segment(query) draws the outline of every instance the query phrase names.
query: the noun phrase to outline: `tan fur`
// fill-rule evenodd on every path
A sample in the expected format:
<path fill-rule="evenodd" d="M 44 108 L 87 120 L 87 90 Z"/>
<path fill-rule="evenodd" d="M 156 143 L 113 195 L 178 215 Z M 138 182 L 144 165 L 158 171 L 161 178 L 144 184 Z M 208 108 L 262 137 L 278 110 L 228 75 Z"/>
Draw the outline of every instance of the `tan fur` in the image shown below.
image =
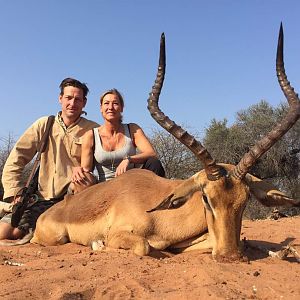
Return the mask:
<path fill-rule="evenodd" d="M 147 255 L 150 250 L 150 246 L 159 250 L 169 247 L 177 248 L 183 247 L 191 250 L 195 249 L 212 248 L 212 252 L 215 257 L 240 257 L 239 246 L 242 214 L 251 191 L 256 195 L 267 194 L 270 186 L 257 186 L 249 184 L 252 180 L 240 181 L 224 177 L 215 181 L 207 180 L 205 172 L 201 171 L 188 180 L 170 180 L 159 177 L 147 170 L 134 169 L 127 172 L 113 180 L 95 185 L 75 195 L 67 195 L 65 199 L 42 214 L 38 220 L 34 236 L 31 242 L 46 245 L 56 245 L 71 242 L 89 246 L 93 244 L 104 243 L 105 247 L 130 249 L 139 255 Z M 178 208 L 167 210 L 160 210 L 149 213 L 147 211 L 155 207 L 164 199 L 171 201 L 177 198 L 184 198 L 184 204 Z M 202 190 L 208 199 L 208 204 L 202 202 Z M 227 170 L 231 170 L 234 166 L 228 165 L 223 165 Z M 257 190 L 263 187 L 264 192 Z"/>
<path fill-rule="evenodd" d="M 152 208 L 176 186 L 182 182 L 178 180 L 170 180 L 159 177 L 147 170 L 134 169 L 129 171 L 113 180 L 95 185 L 75 195 L 67 195 L 64 200 L 52 207 L 42 214 L 38 220 L 34 236 L 31 242 L 46 245 L 57 245 L 69 241 L 85 245 L 91 245 L 93 241 L 104 240 L 106 246 L 111 247 L 116 246 L 127 249 L 131 248 L 138 254 L 149 254 L 148 244 L 159 249 L 164 249 L 173 244 L 205 232 L 207 228 L 205 220 L 204 211 L 200 193 L 195 193 L 191 200 L 185 205 L 176 210 L 160 211 L 149 213 L 145 212 Z M 129 247 L 125 245 L 131 238 L 134 245 Z M 126 241 L 115 242 L 123 236 Z M 146 250 L 134 250 L 140 248 Z"/>

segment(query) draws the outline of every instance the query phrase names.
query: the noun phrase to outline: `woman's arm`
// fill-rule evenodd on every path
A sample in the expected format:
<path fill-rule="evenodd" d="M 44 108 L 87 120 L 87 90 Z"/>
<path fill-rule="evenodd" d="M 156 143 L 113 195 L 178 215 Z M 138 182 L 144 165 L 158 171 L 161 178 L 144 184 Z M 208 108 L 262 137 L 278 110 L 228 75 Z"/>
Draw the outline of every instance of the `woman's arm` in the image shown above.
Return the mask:
<path fill-rule="evenodd" d="M 123 160 L 119 165 L 117 168 L 116 172 L 116 176 L 120 175 L 126 171 L 129 164 L 130 163 L 141 164 L 145 162 L 148 158 L 152 157 L 156 157 L 156 153 L 150 142 L 146 136 L 143 131 L 137 124 L 131 123 L 129 125 L 131 136 L 133 143 L 135 146 L 139 151 L 140 152 L 132 156 L 130 156 L 130 160 L 125 158 Z"/>
<path fill-rule="evenodd" d="M 72 178 L 72 182 L 79 182 L 83 183 L 86 181 L 86 177 L 84 173 L 85 172 L 92 172 L 93 170 L 93 163 L 94 155 L 93 151 L 94 147 L 94 137 L 93 130 L 89 130 L 84 134 L 82 142 L 81 155 L 81 166 L 79 167 L 74 167 L 73 170 Z"/>
<path fill-rule="evenodd" d="M 136 124 L 132 123 L 129 125 L 133 143 L 135 146 L 139 151 L 139 153 L 135 155 L 131 156 L 131 162 L 136 164 L 143 163 L 149 158 L 152 157 L 156 157 L 157 155 L 154 149 L 146 135 L 144 133 L 141 127 L 140 127 Z"/>

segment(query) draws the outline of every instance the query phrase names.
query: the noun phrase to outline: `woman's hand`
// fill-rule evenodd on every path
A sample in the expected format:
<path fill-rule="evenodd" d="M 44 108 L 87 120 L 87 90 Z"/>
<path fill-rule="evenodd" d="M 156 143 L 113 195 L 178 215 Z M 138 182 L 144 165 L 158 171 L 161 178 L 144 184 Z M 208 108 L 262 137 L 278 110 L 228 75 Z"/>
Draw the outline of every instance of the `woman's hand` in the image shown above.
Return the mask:
<path fill-rule="evenodd" d="M 127 168 L 130 162 L 129 163 L 129 159 L 123 159 L 119 165 L 118 166 L 115 173 L 115 177 L 116 177 L 126 172 L 127 170 Z"/>

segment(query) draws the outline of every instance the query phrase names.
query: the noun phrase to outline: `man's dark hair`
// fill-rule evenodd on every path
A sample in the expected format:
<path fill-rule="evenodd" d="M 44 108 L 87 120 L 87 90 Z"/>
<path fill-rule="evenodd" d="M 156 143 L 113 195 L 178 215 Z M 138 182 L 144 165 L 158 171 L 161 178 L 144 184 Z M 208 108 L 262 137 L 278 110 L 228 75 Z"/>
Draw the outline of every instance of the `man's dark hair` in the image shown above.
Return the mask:
<path fill-rule="evenodd" d="M 64 93 L 64 88 L 68 86 L 72 86 L 81 89 L 83 92 L 84 97 L 85 99 L 87 95 L 89 91 L 89 90 L 86 84 L 79 81 L 73 78 L 65 78 L 61 83 L 59 87 L 60 87 L 60 95 L 62 96 Z"/>

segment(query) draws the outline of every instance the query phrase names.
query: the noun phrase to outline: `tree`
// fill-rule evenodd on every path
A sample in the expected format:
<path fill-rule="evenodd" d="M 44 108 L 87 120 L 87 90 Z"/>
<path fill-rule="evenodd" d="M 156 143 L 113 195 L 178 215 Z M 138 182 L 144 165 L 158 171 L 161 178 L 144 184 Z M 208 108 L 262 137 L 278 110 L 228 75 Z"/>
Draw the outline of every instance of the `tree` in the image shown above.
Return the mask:
<path fill-rule="evenodd" d="M 182 179 L 187 178 L 193 175 L 201 169 L 201 165 L 200 162 L 188 148 L 181 143 L 174 137 L 170 134 L 163 130 L 153 129 L 152 134 L 150 138 L 151 142 L 155 149 L 165 169 L 167 178 L 175 178 Z"/>
<path fill-rule="evenodd" d="M 287 105 L 280 104 L 276 109 L 271 106 L 265 100 L 261 102 L 237 113 L 236 121 L 229 127 L 226 120 L 220 121 L 212 120 L 210 126 L 207 128 L 204 143 L 208 150 L 217 161 L 226 163 L 237 164 L 245 153 L 259 140 L 274 127 L 276 123 L 282 119 L 287 110 Z M 300 168 L 300 122 L 298 121 L 292 129 L 285 135 L 268 151 L 258 160 L 251 170 L 251 174 L 263 179 L 269 180 L 281 189 L 296 198 L 300 198 L 300 180 L 299 176 Z M 254 202 L 253 207 L 256 211 L 254 215 L 262 215 L 257 210 L 262 208 Z M 264 210 L 263 214 L 267 213 Z"/>

